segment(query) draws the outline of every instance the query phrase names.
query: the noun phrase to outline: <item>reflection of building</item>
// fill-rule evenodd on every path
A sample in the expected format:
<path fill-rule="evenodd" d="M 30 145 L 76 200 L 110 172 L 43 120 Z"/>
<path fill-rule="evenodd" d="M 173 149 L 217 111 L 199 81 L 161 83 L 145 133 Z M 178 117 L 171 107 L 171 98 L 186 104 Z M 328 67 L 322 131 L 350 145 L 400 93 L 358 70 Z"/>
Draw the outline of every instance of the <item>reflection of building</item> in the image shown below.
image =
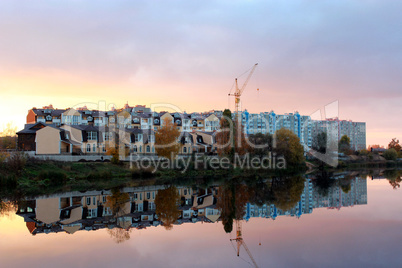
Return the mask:
<path fill-rule="evenodd" d="M 165 186 L 157 185 L 153 186 L 133 187 L 125 187 L 118 193 L 125 196 L 118 203 L 119 208 L 118 212 L 114 212 L 111 205 L 111 200 L 115 193 L 108 190 L 100 191 L 72 192 L 37 198 L 19 203 L 17 214 L 24 217 L 28 230 L 34 235 L 39 233 L 62 232 L 72 233 L 82 230 L 94 230 L 106 228 L 112 229 L 117 228 L 126 229 L 135 228 L 139 229 L 164 224 L 157 217 L 155 199 L 159 191 L 165 189 Z M 299 218 L 304 214 L 311 214 L 314 208 L 337 208 L 367 204 L 367 185 L 366 180 L 358 177 L 343 180 L 341 176 L 336 185 L 328 188 L 327 195 L 323 196 L 313 185 L 313 179 L 305 179 L 304 188 L 300 198 L 292 208 L 285 211 L 280 209 L 273 204 L 259 206 L 248 203 L 245 207 L 245 220 L 255 217 L 269 218 L 274 220 L 279 216 L 287 216 Z M 178 187 L 177 190 L 180 197 L 178 206 L 180 215 L 174 224 L 202 222 L 215 222 L 220 220 L 221 212 L 217 209 L 218 187 L 213 187 L 195 190 L 189 187 Z M 346 186 L 340 187 L 344 182 Z"/>
<path fill-rule="evenodd" d="M 351 188 L 346 194 L 341 187 L 332 187 L 330 188 L 327 196 L 323 197 L 318 192 L 314 192 L 313 196 L 314 202 L 314 207 L 317 208 L 322 207 L 335 208 L 340 209 L 341 207 L 345 207 L 357 205 L 367 204 L 367 183 L 366 179 L 357 177 L 352 179 L 350 183 Z"/>
<path fill-rule="evenodd" d="M 142 187 L 127 187 L 122 189 L 121 193 L 127 195 L 127 201 L 119 204 L 119 212 L 113 216 L 111 207 L 109 203 L 113 194 L 111 191 L 89 191 L 84 193 L 78 192 L 72 192 L 55 195 L 48 197 L 39 197 L 34 200 L 23 201 L 18 207 L 17 214 L 23 217 L 27 225 L 28 230 L 34 235 L 39 233 L 62 232 L 73 233 L 80 230 L 94 230 L 106 228 L 112 229 L 117 227 L 123 229 L 136 228 L 140 229 L 152 226 L 157 226 L 161 224 L 155 212 L 155 198 L 159 190 L 165 189 L 165 186 L 146 186 Z M 216 208 L 216 189 L 202 189 L 195 191 L 191 188 L 179 187 L 178 192 L 180 199 L 179 209 L 181 213 L 178 220 L 175 224 L 181 224 L 187 222 L 216 222 L 220 216 L 219 212 Z"/>
<path fill-rule="evenodd" d="M 319 208 L 323 207 L 340 209 L 342 207 L 348 207 L 350 206 L 367 204 L 367 184 L 366 179 L 356 177 L 350 181 L 350 189 L 346 194 L 340 186 L 334 186 L 329 188 L 327 196 L 322 196 L 319 192 L 315 190 L 311 179 L 306 179 L 304 189 L 300 199 L 292 209 L 285 211 L 278 209 L 274 204 L 268 205 L 258 206 L 247 203 L 246 210 L 245 220 L 248 220 L 252 217 L 272 218 L 274 220 L 279 216 L 290 216 L 299 218 L 302 214 L 311 214 L 314 208 Z"/>

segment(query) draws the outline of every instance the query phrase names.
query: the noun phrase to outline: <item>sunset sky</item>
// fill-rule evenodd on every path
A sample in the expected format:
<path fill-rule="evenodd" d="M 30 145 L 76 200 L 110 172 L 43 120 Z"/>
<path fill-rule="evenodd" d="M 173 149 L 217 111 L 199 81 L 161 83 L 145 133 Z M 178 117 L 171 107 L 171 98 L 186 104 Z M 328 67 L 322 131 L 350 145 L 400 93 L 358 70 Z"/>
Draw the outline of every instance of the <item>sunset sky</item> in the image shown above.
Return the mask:
<path fill-rule="evenodd" d="M 394 137 L 402 139 L 401 121 L 402 99 L 402 1 L 339 1 L 98 1 L 13 1 L 1 0 L 0 5 L 0 131 L 10 120 L 21 130 L 29 109 L 50 104 L 59 108 L 73 107 L 83 103 L 97 103 L 103 101 L 121 108 L 128 100 L 130 105 L 164 103 L 172 104 L 188 112 L 227 108 L 229 92 L 235 78 L 251 68 L 255 62 L 259 64 L 242 97 L 242 107 L 251 112 L 260 112 L 273 110 L 277 113 L 298 112 L 307 116 L 333 101 L 339 101 L 339 118 L 367 122 L 367 144 L 387 144 Z M 233 98 L 229 107 L 233 109 Z"/>

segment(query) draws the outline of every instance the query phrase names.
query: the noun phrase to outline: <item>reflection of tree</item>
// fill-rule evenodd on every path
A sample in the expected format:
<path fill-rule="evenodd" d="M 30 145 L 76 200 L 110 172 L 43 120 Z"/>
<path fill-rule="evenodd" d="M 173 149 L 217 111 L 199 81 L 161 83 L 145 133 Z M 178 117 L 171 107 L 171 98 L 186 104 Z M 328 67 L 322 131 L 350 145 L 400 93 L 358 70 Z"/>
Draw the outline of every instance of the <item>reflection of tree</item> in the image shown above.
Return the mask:
<path fill-rule="evenodd" d="M 231 182 L 220 187 L 218 193 L 217 207 L 221 212 L 221 217 L 225 232 L 230 233 L 233 229 L 233 219 L 242 220 L 245 214 L 245 207 L 247 202 L 249 202 L 249 191 L 247 186 L 243 184 L 239 183 L 235 183 Z"/>
<path fill-rule="evenodd" d="M 400 184 L 402 180 L 401 177 L 400 172 L 396 170 L 386 170 L 385 172 L 384 170 L 384 175 L 387 179 L 393 188 L 394 189 L 400 188 Z"/>
<path fill-rule="evenodd" d="M 224 185 L 219 187 L 218 193 L 217 204 L 217 208 L 220 210 L 221 214 L 222 223 L 224 227 L 226 233 L 230 233 L 232 231 L 233 227 L 233 219 L 235 216 L 233 197 L 231 185 Z"/>
<path fill-rule="evenodd" d="M 119 189 L 115 188 L 111 190 L 112 194 L 111 196 L 107 196 L 107 201 L 105 204 L 105 206 L 109 207 L 114 217 L 118 217 L 128 213 L 131 211 L 125 211 L 125 204 L 130 201 L 128 193 L 122 193 Z"/>
<path fill-rule="evenodd" d="M 260 179 L 259 180 L 253 183 L 249 186 L 249 202 L 258 206 L 262 206 L 265 204 L 269 204 L 273 203 L 275 197 L 274 196 L 271 186 L 267 184 L 267 182 Z"/>
<path fill-rule="evenodd" d="M 132 229 L 128 229 L 128 230 L 120 228 L 114 228 L 112 229 L 107 229 L 107 231 L 109 234 L 113 239 L 116 243 L 121 243 L 130 239 L 130 234 Z"/>
<path fill-rule="evenodd" d="M 274 203 L 276 207 L 284 211 L 292 209 L 297 203 L 300 199 L 302 193 L 304 189 L 304 183 L 305 179 L 299 175 L 294 177 L 283 178 L 279 178 L 274 179 L 273 184 L 275 199 Z"/>
<path fill-rule="evenodd" d="M 331 173 L 324 171 L 320 173 L 317 173 L 315 180 L 312 182 L 314 182 L 314 186 L 316 190 L 320 195 L 324 197 L 328 196 L 329 190 L 329 188 L 333 186 L 334 185 L 336 181 L 333 179 L 331 179 L 332 175 Z"/>
<path fill-rule="evenodd" d="M 113 195 L 107 196 L 106 204 L 104 205 L 110 209 L 114 218 L 118 218 L 130 212 L 125 209 L 126 205 L 130 200 L 128 193 L 123 193 L 117 188 L 113 188 L 111 191 Z M 116 243 L 121 243 L 130 239 L 130 235 L 131 229 L 125 229 L 118 227 L 111 229 L 106 230 Z"/>
<path fill-rule="evenodd" d="M 15 204 L 16 203 L 10 202 L 5 202 L 0 200 L 0 218 L 1 216 L 5 216 L 9 217 L 16 212 L 17 208 Z"/>
<path fill-rule="evenodd" d="M 351 183 L 352 177 L 346 177 L 344 178 L 340 178 L 339 180 L 339 184 L 343 192 L 346 194 L 351 190 Z"/>
<path fill-rule="evenodd" d="M 180 210 L 179 212 L 178 205 L 180 200 L 180 196 L 176 187 L 172 186 L 163 190 L 159 190 L 155 198 L 156 213 L 159 218 L 162 222 L 166 230 L 172 229 L 173 225 L 177 220 L 180 215 Z"/>
<path fill-rule="evenodd" d="M 234 205 L 235 211 L 235 219 L 237 220 L 242 220 L 245 214 L 245 208 L 246 204 L 249 200 L 248 187 L 245 185 L 239 184 L 235 186 L 235 207 Z"/>

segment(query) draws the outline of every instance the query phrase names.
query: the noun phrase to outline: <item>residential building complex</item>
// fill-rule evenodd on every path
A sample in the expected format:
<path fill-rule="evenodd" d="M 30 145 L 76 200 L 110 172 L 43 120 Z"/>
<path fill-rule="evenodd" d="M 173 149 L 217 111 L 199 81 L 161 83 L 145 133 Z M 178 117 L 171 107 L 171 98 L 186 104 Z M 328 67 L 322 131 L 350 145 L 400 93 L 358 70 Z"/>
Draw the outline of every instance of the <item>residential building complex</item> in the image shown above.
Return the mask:
<path fill-rule="evenodd" d="M 77 108 L 55 109 L 51 104 L 40 109 L 34 108 L 28 111 L 27 122 L 24 129 L 18 132 L 18 150 L 33 151 L 37 154 L 102 154 L 118 140 L 124 143 L 127 149 L 132 153 L 151 154 L 155 153 L 154 143 L 155 139 L 155 133 L 167 120 L 175 123 L 178 129 L 182 134 L 179 141 L 182 143 L 181 154 L 190 154 L 194 152 L 216 152 L 215 134 L 219 129 L 222 111 L 212 111 L 201 113 L 182 113 L 156 112 L 142 105 L 132 107 L 127 104 L 122 108 L 106 111 L 90 110 L 86 106 Z M 313 138 L 321 132 L 331 132 L 337 142 L 344 134 L 350 138 L 352 149 L 359 150 L 366 148 L 366 130 L 365 123 L 340 120 L 338 118 L 325 120 L 311 120 L 310 116 L 301 115 L 297 112 L 280 115 L 272 111 L 255 114 L 250 113 L 246 110 L 240 114 L 245 135 L 260 133 L 264 134 L 268 133 L 273 134 L 281 128 L 289 129 L 297 135 L 306 151 L 312 147 Z"/>

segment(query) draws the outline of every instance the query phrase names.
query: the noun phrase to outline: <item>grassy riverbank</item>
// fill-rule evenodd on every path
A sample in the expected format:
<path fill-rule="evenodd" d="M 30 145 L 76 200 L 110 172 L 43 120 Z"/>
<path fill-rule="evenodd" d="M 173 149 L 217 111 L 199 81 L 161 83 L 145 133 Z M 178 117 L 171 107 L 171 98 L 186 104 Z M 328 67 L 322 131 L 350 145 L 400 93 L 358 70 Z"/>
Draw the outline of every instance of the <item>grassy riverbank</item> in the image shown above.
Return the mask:
<path fill-rule="evenodd" d="M 62 191 L 83 191 L 93 189 L 108 189 L 120 186 L 134 186 L 150 184 L 157 182 L 159 184 L 184 184 L 189 185 L 195 182 L 202 184 L 208 184 L 212 182 L 233 177 L 242 177 L 251 179 L 255 178 L 273 176 L 280 176 L 305 172 L 306 168 L 303 166 L 285 170 L 263 170 L 243 169 L 231 167 L 227 169 L 217 169 L 198 167 L 194 166 L 194 162 L 190 162 L 188 166 L 178 165 L 172 168 L 164 169 L 158 169 L 154 166 L 150 165 L 145 168 L 138 168 L 135 164 L 123 163 L 116 165 L 109 162 L 66 162 L 43 161 L 20 159 L 14 159 L 14 161 L 6 163 L 1 163 L 0 174 L 0 186 L 3 191 L 15 190 L 24 195 L 28 195 L 49 194 Z"/>

